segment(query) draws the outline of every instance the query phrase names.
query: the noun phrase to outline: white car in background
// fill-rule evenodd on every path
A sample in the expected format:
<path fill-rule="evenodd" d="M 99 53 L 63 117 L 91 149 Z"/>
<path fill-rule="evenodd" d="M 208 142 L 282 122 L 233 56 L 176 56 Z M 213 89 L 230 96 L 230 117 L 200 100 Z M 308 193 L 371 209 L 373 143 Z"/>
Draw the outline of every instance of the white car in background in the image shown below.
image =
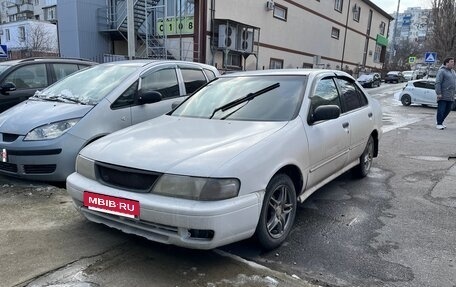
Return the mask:
<path fill-rule="evenodd" d="M 415 80 L 417 77 L 417 73 L 414 71 L 403 71 L 402 73 L 406 81 Z"/>
<path fill-rule="evenodd" d="M 315 191 L 351 168 L 359 178 L 367 175 L 377 154 L 381 135 L 382 116 L 380 104 L 364 92 L 354 78 L 342 71 L 293 69 L 248 72 L 224 75 L 204 86 L 170 113 L 109 135 L 89 145 L 81 151 L 77 159 L 76 172 L 67 178 L 67 189 L 77 208 L 87 219 L 159 242 L 197 249 L 211 249 L 256 235 L 261 245 L 267 249 L 275 248 L 285 241 L 293 226 L 298 202 L 302 202 Z"/>
<path fill-rule="evenodd" d="M 421 79 L 408 82 L 401 92 L 395 94 L 394 98 L 399 101 L 405 106 L 409 106 L 412 104 L 418 104 L 426 106 L 437 107 L 437 96 L 435 92 L 435 78 L 430 78 L 426 79 Z M 453 105 L 453 109 L 455 111 L 456 105 Z"/>

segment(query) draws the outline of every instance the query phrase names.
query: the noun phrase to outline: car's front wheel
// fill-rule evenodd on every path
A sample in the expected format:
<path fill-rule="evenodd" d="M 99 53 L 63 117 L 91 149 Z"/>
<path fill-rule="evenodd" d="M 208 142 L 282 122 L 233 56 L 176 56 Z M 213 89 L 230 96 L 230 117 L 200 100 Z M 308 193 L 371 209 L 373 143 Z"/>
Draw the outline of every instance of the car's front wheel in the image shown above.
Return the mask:
<path fill-rule="evenodd" d="M 401 102 L 404 106 L 408 106 L 411 105 L 411 99 L 410 95 L 406 94 L 401 97 Z"/>
<path fill-rule="evenodd" d="M 296 213 L 297 203 L 295 187 L 290 177 L 284 174 L 276 174 L 267 185 L 260 216 L 256 231 L 256 235 L 260 244 L 266 249 L 274 249 L 283 243 L 290 232 L 293 225 Z"/>
<path fill-rule="evenodd" d="M 374 141 L 372 136 L 370 136 L 368 140 L 367 144 L 363 153 L 360 157 L 360 162 L 354 169 L 354 175 L 359 178 L 361 178 L 366 177 L 370 170 L 372 166 L 374 155 Z"/>

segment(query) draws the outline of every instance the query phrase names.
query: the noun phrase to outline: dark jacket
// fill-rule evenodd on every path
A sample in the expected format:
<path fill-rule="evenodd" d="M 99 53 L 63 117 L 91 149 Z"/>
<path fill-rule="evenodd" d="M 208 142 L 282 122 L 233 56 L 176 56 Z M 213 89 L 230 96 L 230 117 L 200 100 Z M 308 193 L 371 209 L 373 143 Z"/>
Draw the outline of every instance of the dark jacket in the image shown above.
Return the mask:
<path fill-rule="evenodd" d="M 436 77 L 435 88 L 436 94 L 442 96 L 441 100 L 453 101 L 456 93 L 456 73 L 453 69 L 449 69 L 442 65 L 438 71 Z"/>

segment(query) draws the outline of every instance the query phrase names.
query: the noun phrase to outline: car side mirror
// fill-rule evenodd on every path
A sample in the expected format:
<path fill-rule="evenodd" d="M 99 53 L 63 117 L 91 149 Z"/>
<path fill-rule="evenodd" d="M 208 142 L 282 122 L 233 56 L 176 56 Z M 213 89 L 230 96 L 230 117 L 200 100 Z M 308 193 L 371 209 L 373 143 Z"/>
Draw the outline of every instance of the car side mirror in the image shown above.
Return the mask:
<path fill-rule="evenodd" d="M 15 91 L 16 89 L 16 85 L 14 83 L 10 82 L 7 82 L 5 83 L 0 86 L 0 91 L 2 92 L 6 92 Z"/>
<path fill-rule="evenodd" d="M 146 91 L 140 93 L 138 99 L 138 103 L 142 105 L 143 104 L 148 104 L 158 102 L 162 100 L 162 95 L 160 92 L 156 91 Z"/>
<path fill-rule="evenodd" d="M 339 117 L 341 112 L 340 107 L 336 105 L 324 105 L 322 106 L 318 106 L 315 110 L 312 116 L 312 123 L 319 121 L 335 119 Z"/>

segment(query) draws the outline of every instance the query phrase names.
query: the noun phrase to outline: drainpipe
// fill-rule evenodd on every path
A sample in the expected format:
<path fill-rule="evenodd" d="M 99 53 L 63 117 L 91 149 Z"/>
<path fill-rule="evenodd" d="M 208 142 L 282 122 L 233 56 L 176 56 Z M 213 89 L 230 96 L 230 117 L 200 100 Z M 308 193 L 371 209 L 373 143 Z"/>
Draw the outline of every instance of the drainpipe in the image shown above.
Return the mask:
<path fill-rule="evenodd" d="M 127 31 L 128 51 L 128 56 L 131 61 L 135 56 L 135 41 L 136 41 L 135 37 L 134 16 L 134 0 L 127 0 Z"/>
<path fill-rule="evenodd" d="M 211 56 L 212 54 L 211 61 L 211 65 L 214 65 L 215 59 L 215 50 L 213 46 L 214 42 L 215 34 L 215 0 L 211 0 L 211 24 L 212 36 L 210 45 L 211 49 Z"/>
<path fill-rule="evenodd" d="M 344 58 L 346 43 L 347 32 L 348 28 L 348 24 L 350 12 L 350 0 L 349 0 L 348 5 L 346 21 L 345 25 L 345 29 L 343 45 L 342 56 L 341 61 L 340 70 L 343 70 Z"/>

